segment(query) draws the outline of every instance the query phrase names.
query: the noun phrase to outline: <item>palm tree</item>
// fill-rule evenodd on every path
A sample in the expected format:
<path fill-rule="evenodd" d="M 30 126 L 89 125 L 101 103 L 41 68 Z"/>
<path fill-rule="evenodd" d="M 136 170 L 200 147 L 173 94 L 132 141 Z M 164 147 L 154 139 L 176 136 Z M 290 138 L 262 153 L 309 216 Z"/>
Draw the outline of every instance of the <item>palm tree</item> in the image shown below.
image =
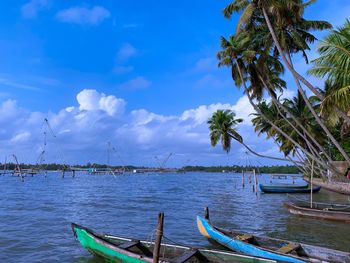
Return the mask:
<path fill-rule="evenodd" d="M 297 85 L 299 91 L 305 101 L 307 106 L 318 123 L 347 162 L 350 164 L 350 159 L 348 155 L 323 122 L 313 108 L 299 82 L 300 80 L 322 100 L 324 95 L 320 92 L 300 75 L 294 69 L 291 58 L 292 53 L 302 52 L 305 57 L 305 50 L 309 48 L 308 43 L 312 43 L 316 38 L 308 32 L 313 29 L 324 29 L 332 27 L 329 23 L 322 21 L 308 21 L 303 18 L 304 8 L 314 1 L 310 1 L 305 3 L 301 0 L 291 0 L 287 1 L 277 0 L 270 1 L 256 0 L 235 0 L 228 5 L 224 10 L 224 15 L 229 18 L 233 12 L 238 12 L 243 10 L 243 13 L 238 24 L 239 30 L 243 29 L 248 31 L 257 26 L 263 27 L 265 22 L 268 29 L 273 40 L 274 45 L 275 55 L 277 50 L 286 66 L 292 73 Z M 343 111 L 339 110 L 343 118 L 350 119 Z M 263 43 L 267 44 L 272 42 L 264 40 Z M 269 47 L 264 46 L 260 48 L 265 49 Z"/>
<path fill-rule="evenodd" d="M 327 119 L 330 125 L 334 126 L 339 123 L 340 117 L 337 110 L 333 109 L 335 104 L 341 111 L 349 112 L 350 108 L 350 21 L 346 20 L 344 26 L 340 27 L 336 30 L 333 30 L 321 43 L 318 48 L 318 52 L 320 53 L 320 57 L 312 61 L 313 67 L 308 73 L 321 78 L 326 78 L 324 98 L 321 102 L 321 115 Z M 350 123 L 345 118 L 347 127 Z"/>
<path fill-rule="evenodd" d="M 235 126 L 243 121 L 242 119 L 236 119 L 234 111 L 228 110 L 220 110 L 220 109 L 213 113 L 212 117 L 207 122 L 209 126 L 210 134 L 210 138 L 211 144 L 214 148 L 220 140 L 224 150 L 228 153 L 230 151 L 232 139 L 236 140 L 246 148 L 250 152 L 257 156 L 276 160 L 289 161 L 288 159 L 269 156 L 263 155 L 258 153 L 253 150 L 247 145 L 245 144 L 241 135 L 237 131 Z"/>
<path fill-rule="evenodd" d="M 250 92 L 246 82 L 251 82 L 255 80 L 250 74 L 254 71 L 251 70 L 252 61 L 256 57 L 256 52 L 245 48 L 249 45 L 251 39 L 250 35 L 245 32 L 243 32 L 235 36 L 230 36 L 230 39 L 221 38 L 221 46 L 224 49 L 218 52 L 219 66 L 226 66 L 231 68 L 232 77 L 237 87 L 243 86 L 250 103 L 254 109 L 264 120 L 270 124 L 273 128 L 277 132 L 287 140 L 294 144 L 294 146 L 298 148 L 307 156 L 313 160 L 320 165 L 326 165 L 326 163 L 315 156 L 302 146 L 296 141 L 287 133 L 276 125 L 273 120 L 266 116 L 256 104 L 255 105 L 254 99 Z"/>

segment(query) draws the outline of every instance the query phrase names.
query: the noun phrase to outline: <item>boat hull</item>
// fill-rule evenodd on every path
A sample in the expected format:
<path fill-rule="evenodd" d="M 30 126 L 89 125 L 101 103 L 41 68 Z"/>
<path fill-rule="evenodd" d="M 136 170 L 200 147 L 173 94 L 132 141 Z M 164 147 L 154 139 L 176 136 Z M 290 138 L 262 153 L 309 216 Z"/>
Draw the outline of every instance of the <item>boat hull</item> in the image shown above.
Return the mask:
<path fill-rule="evenodd" d="M 232 250 L 254 256 L 275 260 L 282 262 L 300 263 L 307 262 L 290 256 L 280 254 L 269 251 L 244 242 L 237 239 L 234 239 L 230 237 L 225 235 L 221 232 L 214 228 L 209 222 L 209 221 L 197 215 L 197 225 L 200 232 L 203 235 L 207 238 L 211 239 L 224 246 Z"/>
<path fill-rule="evenodd" d="M 258 236 L 252 236 L 255 245 L 237 240 L 237 235 L 248 235 L 243 233 L 221 229 L 213 225 L 207 220 L 201 217 L 197 217 L 197 223 L 199 231 L 207 238 L 216 242 L 232 250 L 251 255 L 259 255 L 260 257 L 273 258 L 274 260 L 288 262 L 327 262 L 350 263 L 350 253 L 331 249 L 317 246 L 300 243 L 290 242 L 290 241 L 273 238 Z M 297 244 L 298 248 L 295 250 L 296 254 L 283 254 L 276 252 L 276 250 L 290 243 Z M 289 255 L 292 255 L 287 259 L 284 257 Z M 261 246 L 257 246 L 258 243 Z"/>
<path fill-rule="evenodd" d="M 311 191 L 311 189 L 310 188 L 302 187 L 297 187 L 279 186 L 271 186 L 260 184 L 259 186 L 261 191 L 265 193 L 310 193 Z M 312 192 L 315 193 L 320 191 L 321 187 L 317 186 L 318 187 L 313 187 L 313 188 Z"/>
<path fill-rule="evenodd" d="M 136 263 L 153 262 L 152 255 L 153 242 L 144 241 L 140 241 L 138 249 L 124 249 L 122 248 L 126 243 L 131 243 L 136 240 L 108 235 L 98 234 L 87 228 L 72 223 L 72 229 L 76 237 L 83 247 L 84 247 L 91 253 L 101 257 L 111 262 L 119 262 Z M 180 246 L 168 244 L 161 244 L 161 254 L 165 257 L 159 260 L 160 263 L 181 262 L 202 262 L 211 263 L 229 262 L 264 263 L 276 263 L 276 261 L 234 253 L 227 251 L 223 251 L 203 249 L 198 249 L 194 250 L 190 247 Z M 196 252 L 196 258 L 188 258 L 186 261 L 186 253 L 191 253 L 194 251 Z M 146 254 L 137 253 L 138 250 Z"/>
<path fill-rule="evenodd" d="M 314 209 L 309 207 L 305 207 L 299 206 L 291 202 L 287 202 L 283 204 L 289 211 L 290 213 L 301 216 L 308 217 L 323 219 L 329 220 L 340 221 L 350 223 L 350 211 L 348 212 L 335 211 L 323 209 Z"/>

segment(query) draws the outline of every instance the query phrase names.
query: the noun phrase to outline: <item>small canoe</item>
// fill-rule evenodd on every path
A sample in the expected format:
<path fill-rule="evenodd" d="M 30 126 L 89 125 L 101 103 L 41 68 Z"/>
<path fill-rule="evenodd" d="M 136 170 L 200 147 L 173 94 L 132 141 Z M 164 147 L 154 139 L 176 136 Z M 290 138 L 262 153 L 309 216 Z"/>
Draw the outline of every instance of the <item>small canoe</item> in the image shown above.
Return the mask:
<path fill-rule="evenodd" d="M 266 237 L 261 237 L 235 231 L 224 230 L 212 225 L 209 219 L 197 216 L 197 225 L 200 232 L 203 236 L 220 244 L 231 250 L 249 255 L 275 260 L 279 262 L 290 262 L 294 263 L 309 262 L 336 262 L 340 263 L 350 262 L 350 253 L 330 249 L 316 246 L 283 240 Z"/>
<path fill-rule="evenodd" d="M 117 262 L 138 263 L 153 262 L 152 253 L 154 246 L 154 242 L 144 241 L 96 233 L 91 229 L 72 223 L 72 229 L 75 236 L 81 244 L 85 248 L 94 255 L 101 257 L 110 262 Z M 203 249 L 195 249 L 188 247 L 161 243 L 160 253 L 161 257 L 159 262 L 164 263 L 186 263 L 193 262 L 197 263 L 204 262 L 208 263 L 233 262 L 262 263 L 276 263 L 276 261 L 234 253 L 229 251 L 223 251 Z"/>
<path fill-rule="evenodd" d="M 298 204 L 291 202 L 285 202 L 284 205 L 289 211 L 291 213 L 296 215 L 315 218 L 322 219 L 340 221 L 350 223 L 350 205 L 334 205 L 328 204 L 330 205 L 319 203 L 313 203 L 311 209 L 310 205 L 304 204 Z"/>
<path fill-rule="evenodd" d="M 269 185 L 259 184 L 260 190 L 265 193 L 309 193 L 311 192 L 311 188 L 309 187 L 295 187 L 280 185 L 281 186 L 276 185 L 272 185 L 272 186 Z M 314 193 L 319 192 L 321 188 L 320 186 L 314 186 L 312 192 Z"/>
<path fill-rule="evenodd" d="M 277 184 L 262 184 L 260 185 L 267 186 L 273 188 L 278 188 L 282 187 L 287 188 L 308 188 L 309 186 L 309 184 L 308 183 L 304 184 L 291 184 L 283 183 L 279 183 Z"/>

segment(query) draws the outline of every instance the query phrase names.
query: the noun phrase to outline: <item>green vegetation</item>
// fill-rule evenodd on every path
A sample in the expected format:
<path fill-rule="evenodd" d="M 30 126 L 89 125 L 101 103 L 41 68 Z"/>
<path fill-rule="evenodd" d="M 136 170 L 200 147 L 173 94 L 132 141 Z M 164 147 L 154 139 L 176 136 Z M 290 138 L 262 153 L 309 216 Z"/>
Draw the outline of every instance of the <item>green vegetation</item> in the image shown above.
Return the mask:
<path fill-rule="evenodd" d="M 287 165 L 283 166 L 279 165 L 273 166 L 242 166 L 234 165 L 232 166 L 208 166 L 210 167 L 204 166 L 187 166 L 183 168 L 185 171 L 206 172 L 237 172 L 239 173 L 243 171 L 241 170 L 248 171 L 252 171 L 254 168 L 257 172 L 264 173 L 287 174 L 298 174 L 299 172 L 297 167 L 295 166 Z"/>
<path fill-rule="evenodd" d="M 318 39 L 311 33 L 317 30 L 332 29 L 332 25 L 325 21 L 307 20 L 304 16 L 304 10 L 315 1 L 292 0 L 288 1 L 280 0 L 267 1 L 263 0 L 235 0 L 225 7 L 223 14 L 229 20 L 234 13 L 238 13 L 240 17 L 235 33 L 227 38 L 221 37 L 221 49 L 217 54 L 220 66 L 230 67 L 233 81 L 237 87 L 242 87 L 255 111 L 253 122 L 256 132 L 274 141 L 288 160 L 298 167 L 299 171 L 309 174 L 312 162 L 317 173 L 326 178 L 328 170 L 337 174 L 332 161 L 345 160 L 350 167 L 350 140 L 349 136 L 350 118 L 350 67 L 350 24 L 347 20 L 343 27 L 332 31 L 319 46 L 318 50 L 320 57 L 312 62 L 313 68 L 309 70 L 309 74 L 325 78 L 325 84 L 322 90 L 317 88 L 295 70 L 293 63 L 293 56 L 302 55 L 308 64 L 306 51 L 310 49 L 309 45 Z M 238 134 L 231 132 L 239 122 L 227 121 L 230 115 L 234 117 L 232 113 L 226 111 L 225 123 L 221 122 L 221 127 L 212 127 L 216 117 L 225 113 L 224 111 L 216 111 L 208 122 L 211 134 L 210 139 L 214 147 L 220 139 L 224 150 L 230 150 L 232 138 L 246 146 L 242 137 Z M 293 87 L 283 79 L 285 68 L 292 74 L 297 95 L 292 98 L 283 98 L 282 94 Z M 305 88 L 313 96 L 307 96 Z M 230 128 L 225 127 L 229 124 Z"/>
<path fill-rule="evenodd" d="M 284 173 L 293 174 L 298 173 L 298 168 L 295 166 L 287 166 L 289 165 L 281 166 L 242 166 L 235 165 L 231 166 L 186 166 L 179 169 L 179 171 L 192 172 L 221 172 L 224 170 L 227 172 L 240 172 L 243 170 L 250 170 L 254 169 L 262 173 Z M 135 169 L 149 169 L 149 167 L 139 166 L 127 166 L 123 167 L 119 166 L 108 166 L 104 164 L 92 164 L 88 163 L 85 165 L 73 165 L 69 167 L 66 165 L 53 163 L 51 164 L 42 165 L 26 164 L 20 164 L 20 169 L 32 169 L 53 171 L 67 169 L 72 167 L 77 168 L 86 169 L 90 168 L 103 169 L 109 168 L 114 170 L 115 169 L 120 169 L 124 168 L 126 172 L 127 171 L 132 171 Z M 7 170 L 14 170 L 17 166 L 13 163 L 7 163 Z M 4 165 L 0 163 L 1 167 Z"/>

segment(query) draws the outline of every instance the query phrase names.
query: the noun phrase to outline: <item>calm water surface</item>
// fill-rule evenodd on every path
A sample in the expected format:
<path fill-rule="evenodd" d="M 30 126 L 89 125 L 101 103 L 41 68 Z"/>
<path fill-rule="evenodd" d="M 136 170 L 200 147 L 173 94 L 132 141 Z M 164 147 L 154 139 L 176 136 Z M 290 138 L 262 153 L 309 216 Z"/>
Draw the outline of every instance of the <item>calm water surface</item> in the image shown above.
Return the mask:
<path fill-rule="evenodd" d="M 18 178 L 7 176 L 0 176 L 0 262 L 55 262 L 96 263 L 102 260 L 93 257 L 81 247 L 74 238 L 69 223 L 74 222 L 91 227 L 96 231 L 141 239 L 150 239 L 156 224 L 158 212 L 165 211 L 165 236 L 180 243 L 204 246 L 210 246 L 197 230 L 195 220 L 196 214 L 203 214 L 203 208 L 209 205 L 212 220 L 219 226 L 268 236 L 300 241 L 350 251 L 350 225 L 348 224 L 301 218 L 291 215 L 282 207 L 282 202 L 288 199 L 286 195 L 253 194 L 251 184 L 242 189 L 240 175 L 229 173 L 143 174 L 133 174 L 114 177 L 109 175 L 95 176 L 80 174 L 73 178 L 67 176 L 63 179 L 57 174 L 52 173 L 46 178 L 42 175 L 27 178 L 23 183 Z M 348 197 L 322 190 L 315 196 L 315 200 L 346 203 Z M 268 181 L 268 176 L 262 176 L 261 181 Z M 301 198 L 307 196 L 297 195 Z"/>

